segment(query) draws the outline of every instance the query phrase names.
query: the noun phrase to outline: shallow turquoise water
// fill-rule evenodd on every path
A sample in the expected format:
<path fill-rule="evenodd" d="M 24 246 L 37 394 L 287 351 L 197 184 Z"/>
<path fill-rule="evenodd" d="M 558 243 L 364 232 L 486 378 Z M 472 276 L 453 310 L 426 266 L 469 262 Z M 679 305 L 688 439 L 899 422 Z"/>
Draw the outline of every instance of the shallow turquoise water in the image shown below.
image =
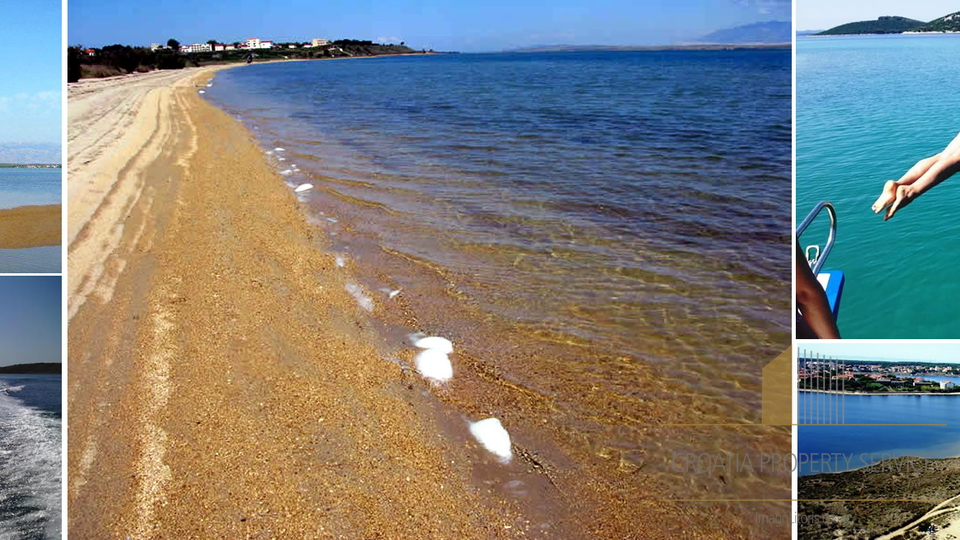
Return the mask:
<path fill-rule="evenodd" d="M 824 269 L 842 269 L 846 274 L 846 284 L 838 322 L 844 338 L 954 338 L 960 336 L 960 317 L 956 317 L 956 303 L 960 298 L 960 280 L 957 275 L 960 253 L 956 248 L 960 225 L 954 214 L 960 198 L 960 178 L 954 178 L 928 192 L 887 223 L 870 210 L 885 180 L 898 178 L 918 160 L 939 152 L 960 130 L 960 62 L 960 35 L 811 38 L 797 39 L 797 221 L 801 220 L 817 201 L 828 200 L 836 206 L 839 222 L 837 243 Z M 801 245 L 821 243 L 827 234 L 825 220 L 802 236 Z"/>

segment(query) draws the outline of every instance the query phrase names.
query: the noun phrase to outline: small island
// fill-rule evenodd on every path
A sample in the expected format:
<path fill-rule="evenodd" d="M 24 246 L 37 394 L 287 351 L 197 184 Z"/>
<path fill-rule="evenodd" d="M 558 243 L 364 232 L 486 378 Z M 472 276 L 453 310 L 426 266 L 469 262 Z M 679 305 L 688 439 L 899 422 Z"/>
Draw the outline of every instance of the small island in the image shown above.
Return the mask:
<path fill-rule="evenodd" d="M 929 22 L 920 21 L 900 16 L 882 16 L 875 20 L 847 23 L 821 32 L 809 34 L 815 36 L 864 35 L 904 34 L 956 33 L 960 32 L 960 10 Z"/>
<path fill-rule="evenodd" d="M 0 374 L 62 374 L 62 363 L 30 363 L 28 364 L 18 364 L 7 366 L 0 366 Z"/>
<path fill-rule="evenodd" d="M 926 22 L 898 16 L 881 16 L 877 20 L 853 22 L 844 24 L 813 35 L 819 36 L 840 35 L 887 34 L 899 34 L 912 30 L 916 30 L 926 24 Z"/>

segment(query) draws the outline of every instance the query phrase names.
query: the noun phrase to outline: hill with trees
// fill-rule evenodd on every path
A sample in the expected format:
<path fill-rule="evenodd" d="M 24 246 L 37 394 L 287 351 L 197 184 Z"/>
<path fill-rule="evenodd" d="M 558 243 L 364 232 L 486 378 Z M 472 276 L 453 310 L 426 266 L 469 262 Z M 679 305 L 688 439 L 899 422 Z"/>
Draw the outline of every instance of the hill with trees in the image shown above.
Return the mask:
<path fill-rule="evenodd" d="M 958 11 L 937 19 L 914 30 L 917 32 L 960 32 L 960 11 Z"/>
<path fill-rule="evenodd" d="M 62 363 L 32 363 L 30 364 L 19 364 L 8 366 L 4 366 L 0 367 L 0 374 L 58 374 L 62 373 Z"/>
<path fill-rule="evenodd" d="M 847 35 L 870 34 L 897 34 L 917 29 L 926 24 L 925 22 L 897 16 L 881 16 L 877 20 L 853 22 L 842 25 L 826 30 L 814 35 Z"/>

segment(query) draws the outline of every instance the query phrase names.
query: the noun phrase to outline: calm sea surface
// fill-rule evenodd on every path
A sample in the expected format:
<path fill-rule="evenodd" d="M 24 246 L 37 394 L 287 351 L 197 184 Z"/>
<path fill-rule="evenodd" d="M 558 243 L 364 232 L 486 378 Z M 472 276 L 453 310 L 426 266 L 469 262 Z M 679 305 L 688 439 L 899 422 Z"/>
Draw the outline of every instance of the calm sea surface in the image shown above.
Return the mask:
<path fill-rule="evenodd" d="M 449 55 L 256 65 L 221 71 L 204 96 L 248 125 L 291 187 L 308 181 L 317 187 L 300 198 L 311 219 L 324 228 L 351 273 L 376 302 L 375 312 L 400 334 L 415 329 L 451 337 L 458 348 L 452 397 L 462 408 L 505 416 L 508 429 L 523 431 L 524 421 L 564 432 L 560 452 L 587 467 L 645 468 L 660 490 L 689 494 L 703 491 L 702 481 L 670 470 L 672 452 L 754 448 L 765 441 L 789 449 L 789 430 L 667 427 L 666 423 L 759 422 L 761 368 L 790 343 L 791 53 L 785 50 L 729 52 L 624 52 Z M 740 494 L 790 486 L 788 478 L 754 478 L 739 484 Z M 500 381 L 500 391 L 481 392 L 490 381 Z M 404 317 L 390 313 L 402 301 Z M 477 373 L 476 386 L 463 384 Z"/>
<path fill-rule="evenodd" d="M 5 209 L 28 205 L 39 205 L 60 204 L 62 196 L 62 169 L 36 169 L 14 168 L 0 168 L 0 209 Z"/>
<path fill-rule="evenodd" d="M 57 375 L 18 375 L 0 374 L 0 540 L 36 540 L 61 538 L 61 377 Z"/>
<path fill-rule="evenodd" d="M 960 197 L 960 179 L 954 178 L 928 192 L 887 223 L 870 210 L 885 180 L 898 178 L 920 159 L 936 154 L 960 132 L 960 92 L 956 91 L 960 73 L 960 35 L 798 38 L 797 50 L 797 218 L 802 219 L 819 200 L 834 202 L 838 213 L 838 241 L 825 267 L 845 270 L 846 282 L 838 323 L 844 338 L 960 338 L 960 322 L 955 306 L 960 297 L 956 268 L 960 265 L 960 253 L 953 240 L 960 235 L 960 221 L 953 215 Z M 822 224 L 803 235 L 801 245 L 823 243 L 827 225 Z"/>
<path fill-rule="evenodd" d="M 826 399 L 832 399 L 832 411 L 842 410 L 843 423 L 852 424 L 945 424 L 921 426 L 800 426 L 798 434 L 798 449 L 801 454 L 842 454 L 851 458 L 848 464 L 845 459 L 832 462 L 827 470 L 819 461 L 815 470 L 808 464 L 801 464 L 800 475 L 856 469 L 890 457 L 913 456 L 932 458 L 955 457 L 960 456 L 960 425 L 957 421 L 957 412 L 960 408 L 960 396 L 949 395 L 903 396 L 870 396 L 848 395 L 840 396 L 818 393 L 800 392 L 798 402 L 800 423 L 821 423 L 825 420 L 811 411 L 827 410 Z"/>

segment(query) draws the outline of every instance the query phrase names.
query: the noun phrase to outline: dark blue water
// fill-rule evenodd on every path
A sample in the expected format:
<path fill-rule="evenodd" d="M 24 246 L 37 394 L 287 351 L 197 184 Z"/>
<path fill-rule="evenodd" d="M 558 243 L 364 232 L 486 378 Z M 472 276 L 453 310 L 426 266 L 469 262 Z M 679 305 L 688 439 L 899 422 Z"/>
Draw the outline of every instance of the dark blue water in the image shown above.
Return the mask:
<path fill-rule="evenodd" d="M 0 540 L 60 539 L 61 535 L 61 431 L 62 419 L 61 396 L 61 375 L 8 375 L 0 374 Z"/>
<path fill-rule="evenodd" d="M 60 204 L 62 199 L 62 169 L 0 168 L 0 209 L 13 208 L 18 206 Z"/>
<path fill-rule="evenodd" d="M 870 396 L 844 395 L 842 401 L 842 418 L 846 424 L 946 424 L 930 426 L 802 426 L 798 428 L 798 449 L 801 454 L 822 453 L 837 453 L 853 456 L 850 463 L 833 464 L 832 470 L 812 470 L 809 465 L 801 465 L 800 475 L 860 468 L 889 457 L 910 456 L 937 458 L 960 456 L 960 424 L 957 414 L 960 409 L 960 396 L 942 395 L 912 396 Z M 808 411 L 814 410 L 812 400 L 820 400 L 823 411 L 825 394 L 800 392 L 798 400 L 799 423 L 816 422 Z M 831 396 L 835 405 L 837 396 Z M 835 406 L 832 410 L 840 410 Z"/>
<path fill-rule="evenodd" d="M 321 219 L 330 230 L 349 234 L 373 236 L 378 244 L 455 273 L 458 290 L 492 312 L 600 343 L 619 353 L 640 354 L 646 335 L 677 334 L 692 350 L 714 349 L 716 332 L 747 334 L 767 347 L 788 326 L 791 120 L 790 51 L 682 52 L 673 51 L 463 55 L 255 65 L 222 72 L 205 95 L 252 127 L 266 149 L 285 148 L 279 165 L 293 185 L 308 180 L 319 187 L 309 199 L 314 209 L 338 220 L 336 225 Z"/>

